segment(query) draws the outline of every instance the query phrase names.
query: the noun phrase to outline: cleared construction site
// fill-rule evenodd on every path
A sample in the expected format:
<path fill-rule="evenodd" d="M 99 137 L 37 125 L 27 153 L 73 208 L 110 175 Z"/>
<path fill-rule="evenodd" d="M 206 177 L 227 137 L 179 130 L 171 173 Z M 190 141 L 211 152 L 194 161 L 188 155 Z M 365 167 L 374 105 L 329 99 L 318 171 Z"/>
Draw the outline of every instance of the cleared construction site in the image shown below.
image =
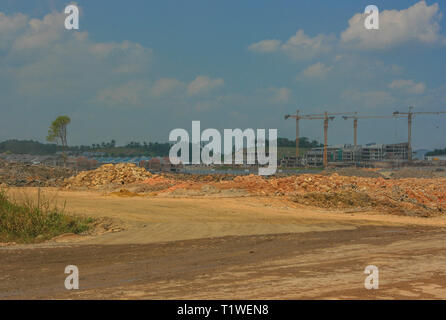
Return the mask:
<path fill-rule="evenodd" d="M 432 168 L 375 169 L 371 168 L 332 168 L 319 172 L 267 177 L 257 175 L 153 173 L 134 164 L 107 164 L 95 169 L 78 173 L 63 169 L 57 170 L 44 166 L 1 163 L 0 170 L 0 188 L 18 203 L 46 198 L 63 204 L 68 215 L 90 218 L 92 225 L 86 232 L 61 234 L 47 239 L 38 237 L 27 243 L 12 241 L 0 243 L 1 299 L 285 299 L 446 299 L 446 274 L 444 270 L 446 223 L 446 172 Z M 78 265 L 81 275 L 79 290 L 66 290 L 63 286 L 65 265 Z M 369 265 L 380 267 L 380 290 L 364 289 L 364 268 Z"/>
<path fill-rule="evenodd" d="M 446 273 L 444 269 L 446 225 L 446 165 L 442 160 L 412 160 L 411 134 L 412 118 L 416 113 L 410 108 L 408 113 L 391 115 L 408 118 L 408 143 L 358 145 L 357 140 L 358 120 L 378 117 L 329 113 L 287 116 L 296 119 L 296 156 L 278 159 L 279 170 L 271 177 L 253 174 L 258 165 L 234 165 L 221 171 L 215 166 L 173 165 L 168 158 L 147 158 L 131 163 L 99 163 L 93 159 L 83 158 L 67 162 L 84 166 L 67 166 L 66 157 L 60 164 L 46 157 L 42 163 L 14 161 L 15 154 L 0 159 L 0 213 L 5 221 L 0 220 L 1 299 L 409 299 L 446 299 Z M 53 204 L 63 203 L 63 221 L 72 221 L 58 229 L 35 228 L 38 220 L 20 228 L 20 219 L 10 224 L 7 207 L 39 212 Z M 299 150 L 299 121 L 303 120 L 322 120 L 324 131 L 324 145 L 308 150 L 302 156 Z M 336 115 L 353 120 L 354 144 L 328 145 L 328 124 Z M 63 271 L 66 265 L 76 265 L 82 274 L 79 290 L 67 290 L 61 285 L 65 277 Z M 380 268 L 379 290 L 369 290 L 364 287 L 364 267 Z"/>
<path fill-rule="evenodd" d="M 88 1 L 0 1 L 0 300 L 156 300 L 127 304 L 99 305 L 98 315 L 122 313 L 127 318 L 139 305 L 150 318 L 175 319 L 286 319 L 300 316 L 303 304 L 285 300 L 446 300 L 446 45 L 444 1 L 377 1 L 374 6 L 356 1 Z M 66 304 L 61 314 L 44 304 L 43 315 L 92 314 Z M 14 316 L 22 310 L 37 310 L 7 301 Z M 329 309 L 309 306 L 311 316 Z"/>

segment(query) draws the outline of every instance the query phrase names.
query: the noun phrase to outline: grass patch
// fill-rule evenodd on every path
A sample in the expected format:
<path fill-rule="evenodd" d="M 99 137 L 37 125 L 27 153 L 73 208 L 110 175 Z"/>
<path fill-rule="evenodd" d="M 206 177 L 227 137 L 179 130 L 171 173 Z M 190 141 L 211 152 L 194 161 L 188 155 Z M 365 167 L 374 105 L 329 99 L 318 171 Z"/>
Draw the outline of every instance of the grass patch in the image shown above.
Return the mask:
<path fill-rule="evenodd" d="M 35 243 L 44 241 L 65 233 L 72 233 L 79 234 L 89 230 L 94 220 L 91 218 L 81 217 L 64 214 L 65 204 L 62 209 L 57 207 L 52 200 L 42 200 L 39 193 L 37 203 L 27 200 L 22 203 L 19 203 L 10 199 L 4 190 L 0 190 L 0 242 Z"/>

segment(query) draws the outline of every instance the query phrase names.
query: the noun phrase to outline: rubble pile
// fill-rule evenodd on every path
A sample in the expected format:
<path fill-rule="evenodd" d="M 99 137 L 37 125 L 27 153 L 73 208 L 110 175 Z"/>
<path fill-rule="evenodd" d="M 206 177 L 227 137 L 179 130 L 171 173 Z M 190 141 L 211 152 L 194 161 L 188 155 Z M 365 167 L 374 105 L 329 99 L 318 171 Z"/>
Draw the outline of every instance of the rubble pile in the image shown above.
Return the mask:
<path fill-rule="evenodd" d="M 106 164 L 95 170 L 82 172 L 66 180 L 65 184 L 66 188 L 87 188 L 114 191 L 120 190 L 123 186 L 130 192 L 136 194 L 156 195 L 161 194 L 166 196 L 185 195 L 189 194 L 211 196 L 215 194 L 230 195 L 237 196 L 237 190 L 241 190 L 243 195 L 266 196 L 282 196 L 288 199 L 301 204 L 334 209 L 355 208 L 382 208 L 389 212 L 395 212 L 425 216 L 446 212 L 446 177 L 387 179 L 371 170 L 362 176 L 333 173 L 291 175 L 283 177 L 264 177 L 256 175 L 244 175 L 240 176 L 224 175 L 153 174 L 133 164 Z"/>
<path fill-rule="evenodd" d="M 66 180 L 66 188 L 86 187 L 89 188 L 111 187 L 119 185 L 119 186 L 141 182 L 152 176 L 152 174 L 145 169 L 137 166 L 135 164 L 121 163 L 119 164 L 106 164 L 94 170 L 81 172 L 77 175 Z"/>
<path fill-rule="evenodd" d="M 54 187 L 61 186 L 66 178 L 71 176 L 75 173 L 72 169 L 56 167 L 51 167 L 40 165 L 35 165 L 11 162 L 4 161 L 0 160 L 0 186 L 14 186 L 18 187 L 29 186 Z"/>
<path fill-rule="evenodd" d="M 188 181 L 183 179 L 176 180 L 174 176 L 157 175 L 146 179 L 143 183 L 152 186 L 158 186 L 159 192 L 174 193 L 179 189 L 184 190 L 207 190 L 202 186 L 210 186 L 222 190 L 244 190 L 253 195 L 264 196 L 287 196 L 299 203 L 326 208 L 364 208 L 379 207 L 392 208 L 396 211 L 421 214 L 442 212 L 446 212 L 446 178 L 417 178 L 389 179 L 369 177 L 345 176 L 335 173 L 329 176 L 325 175 L 304 174 L 297 176 L 290 176 L 278 178 L 273 177 L 267 178 L 256 175 L 237 176 L 232 179 L 206 179 L 202 178 L 198 181 L 194 178 Z"/>
<path fill-rule="evenodd" d="M 235 178 L 232 184 L 225 182 L 218 183 L 223 187 L 242 188 L 256 195 L 280 195 L 295 196 L 296 201 L 306 204 L 324 207 L 364 207 L 383 206 L 399 208 L 406 211 L 423 211 L 446 212 L 446 178 L 408 178 L 395 180 L 391 179 L 341 176 L 335 173 L 329 176 L 304 174 L 305 175 L 266 179 L 259 176 L 243 176 Z"/>

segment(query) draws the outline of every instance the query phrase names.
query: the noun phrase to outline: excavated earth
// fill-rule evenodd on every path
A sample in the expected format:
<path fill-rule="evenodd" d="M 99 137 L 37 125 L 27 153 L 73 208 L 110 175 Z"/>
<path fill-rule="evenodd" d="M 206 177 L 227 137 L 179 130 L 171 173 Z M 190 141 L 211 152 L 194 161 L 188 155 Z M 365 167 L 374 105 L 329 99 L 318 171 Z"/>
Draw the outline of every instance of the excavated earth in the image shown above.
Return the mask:
<path fill-rule="evenodd" d="M 446 177 L 386 179 L 374 170 L 355 170 L 364 176 L 353 176 L 353 170 L 344 170 L 346 174 L 342 175 L 337 172 L 333 173 L 292 175 L 284 177 L 264 177 L 256 175 L 235 176 L 227 175 L 189 175 L 161 174 L 153 175 L 142 168 L 127 164 L 119 165 L 105 165 L 95 170 L 83 172 L 66 180 L 65 188 L 72 189 L 89 189 L 101 190 L 119 196 L 145 195 L 169 197 L 218 196 L 222 197 L 239 196 L 274 196 L 285 197 L 299 203 L 327 209 L 343 209 L 347 208 L 361 210 L 375 208 L 380 208 L 388 213 L 426 217 L 445 214 L 446 209 Z"/>
<path fill-rule="evenodd" d="M 446 218 L 441 216 L 427 218 L 389 215 L 379 211 L 355 212 L 326 210 L 308 207 L 281 197 L 152 197 L 148 196 L 118 197 L 91 190 L 81 191 L 41 188 L 43 192 L 51 194 L 66 202 L 68 213 L 83 214 L 99 219 L 106 217 L 116 223 L 110 231 L 95 235 L 63 235 L 44 243 L 29 245 L 7 244 L 0 247 L 0 299 L 446 299 L 446 271 L 444 265 L 446 257 Z M 67 265 L 77 265 L 80 277 L 79 290 L 66 290 L 64 286 L 66 275 L 64 271 Z M 379 268 L 379 290 L 367 290 L 364 286 L 366 275 L 363 270 L 371 264 Z M 36 197 L 37 188 L 9 189 L 10 195 L 27 193 L 29 197 Z"/>
<path fill-rule="evenodd" d="M 36 165 L 6 162 L 0 159 L 0 186 L 43 186 L 50 187 L 59 186 L 64 183 L 65 179 L 74 175 L 76 171 L 66 168 L 54 167 L 50 167 L 42 165 Z"/>
<path fill-rule="evenodd" d="M 426 178 L 403 177 L 389 178 L 390 174 L 345 174 L 341 172 L 274 177 L 214 175 L 206 176 L 162 174 L 155 175 L 133 165 L 109 165 L 64 179 L 56 188 L 8 188 L 9 195 L 17 200 L 36 198 L 38 192 L 66 203 L 67 213 L 90 216 L 100 222 L 99 231 L 82 235 L 66 234 L 40 244 L 24 245 L 9 243 L 0 245 L 0 299 L 245 299 L 446 299 L 446 271 L 444 264 L 446 257 L 446 178 L 437 175 Z M 68 291 L 64 287 L 66 265 L 77 265 L 80 275 L 80 289 Z M 379 290 L 367 290 L 364 286 L 366 275 L 363 270 L 371 264 L 379 268 Z"/>

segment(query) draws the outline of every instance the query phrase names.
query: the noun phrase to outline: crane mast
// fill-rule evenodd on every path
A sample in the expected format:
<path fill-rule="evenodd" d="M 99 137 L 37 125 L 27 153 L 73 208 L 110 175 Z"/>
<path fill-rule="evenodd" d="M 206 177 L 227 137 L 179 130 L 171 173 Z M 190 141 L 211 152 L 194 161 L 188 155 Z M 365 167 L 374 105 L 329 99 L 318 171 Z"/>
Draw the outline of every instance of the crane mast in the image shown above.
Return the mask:
<path fill-rule="evenodd" d="M 323 165 L 325 168 L 328 164 L 328 128 L 329 120 L 333 120 L 337 115 L 341 115 L 345 120 L 349 119 L 353 119 L 354 138 L 353 138 L 355 148 L 357 145 L 357 137 L 358 119 L 383 119 L 394 118 L 407 117 L 408 121 L 408 160 L 412 161 L 412 128 L 413 118 L 415 115 L 426 114 L 433 114 L 435 115 L 446 114 L 446 111 L 428 112 L 414 112 L 412 106 L 410 106 L 408 112 L 403 112 L 395 111 L 392 115 L 386 116 L 358 116 L 358 112 L 342 113 L 329 113 L 326 111 L 321 114 L 311 114 L 303 115 L 299 114 L 299 110 L 296 110 L 296 115 L 285 115 L 285 119 L 292 118 L 296 120 L 296 161 L 298 161 L 299 155 L 299 121 L 303 119 L 308 120 L 323 120 L 324 136 Z"/>
<path fill-rule="evenodd" d="M 410 105 L 408 112 L 402 112 L 396 111 L 392 114 L 396 116 L 400 115 L 407 116 L 408 120 L 408 160 L 411 161 L 412 159 L 412 128 L 413 118 L 415 115 L 426 114 L 432 114 L 437 115 L 446 114 L 446 111 L 430 112 L 414 112 L 412 111 L 414 107 Z"/>
<path fill-rule="evenodd" d="M 299 155 L 299 120 L 303 119 L 310 120 L 324 120 L 323 124 L 324 130 L 324 142 L 323 159 L 323 163 L 324 167 L 327 167 L 328 163 L 328 123 L 333 120 L 335 115 L 343 115 L 354 114 L 352 113 L 329 113 L 326 111 L 322 114 L 317 114 L 299 115 L 299 110 L 297 110 L 295 115 L 285 115 L 285 119 L 294 118 L 296 121 L 296 161 L 298 161 Z"/>
<path fill-rule="evenodd" d="M 402 117 L 402 115 L 382 116 L 358 116 L 356 112 L 355 115 L 351 116 L 343 116 L 344 120 L 353 119 L 354 139 L 354 145 L 356 148 L 357 144 L 357 133 L 358 123 L 358 119 L 382 119 L 393 118 Z"/>

